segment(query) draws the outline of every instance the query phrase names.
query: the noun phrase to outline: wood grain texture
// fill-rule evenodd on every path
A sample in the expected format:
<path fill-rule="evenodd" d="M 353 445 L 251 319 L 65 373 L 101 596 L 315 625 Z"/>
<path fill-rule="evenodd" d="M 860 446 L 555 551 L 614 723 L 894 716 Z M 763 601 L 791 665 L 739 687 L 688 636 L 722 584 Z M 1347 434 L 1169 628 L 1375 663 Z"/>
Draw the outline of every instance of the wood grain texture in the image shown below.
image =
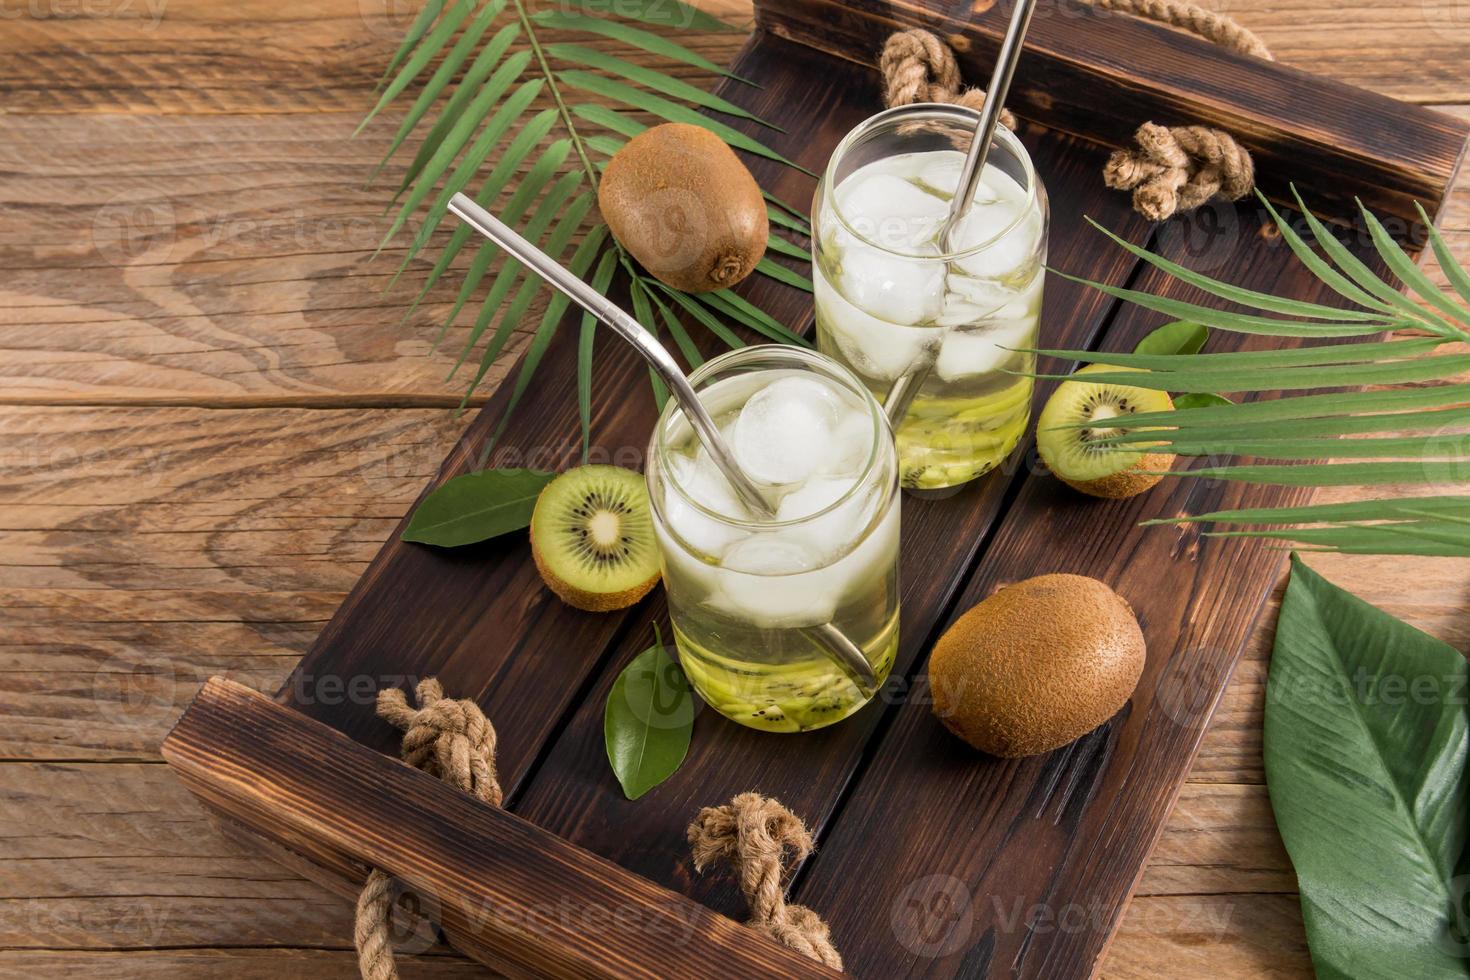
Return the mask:
<path fill-rule="evenodd" d="M 1414 201 L 1420 201 L 1432 216 L 1438 214 L 1457 173 L 1470 131 L 1458 120 L 1274 62 L 1253 58 L 1139 19 L 1112 14 L 1082 3 L 1057 3 L 1032 22 L 1006 105 L 1019 116 L 1112 148 L 1131 146 L 1135 130 L 1144 121 L 1209 125 L 1231 133 L 1254 157 L 1257 186 L 1272 196 L 1287 195 L 1289 183 L 1348 205 L 1358 197 L 1376 212 L 1415 223 Z M 886 38 L 896 29 L 923 27 L 950 39 L 963 74 L 984 79 L 1006 32 L 1008 5 L 940 5 L 919 0 L 798 0 L 769 4 L 756 1 L 757 21 L 776 34 L 873 67 Z"/>
<path fill-rule="evenodd" d="M 576 848 L 525 821 L 480 802 L 433 777 L 373 751 L 291 709 L 231 681 L 210 680 L 163 745 L 163 755 L 193 793 L 246 828 L 334 872 L 351 867 L 378 867 L 405 884 L 458 946 L 519 976 L 700 977 L 727 970 L 739 973 L 835 977 L 841 975 L 688 900 Z"/>
<path fill-rule="evenodd" d="M 360 147 L 339 138 L 368 106 L 371 86 L 398 35 L 375 31 L 358 16 L 359 0 L 316 0 L 306 5 L 169 0 L 163 25 L 181 31 L 160 42 L 125 17 L 67 17 L 61 0 L 0 21 L 0 136 L 5 275 L 0 277 L 0 400 L 56 400 L 72 404 L 39 429 L 28 409 L 0 407 L 0 538 L 26 531 L 33 545 L 65 522 L 96 523 L 110 546 L 129 550 L 129 497 L 150 501 L 161 483 L 182 475 L 159 517 L 207 528 L 211 496 L 229 496 L 238 471 L 206 477 L 197 460 L 226 453 L 233 427 L 283 430 L 273 445 L 286 459 L 252 493 L 280 500 L 234 531 L 230 553 L 254 572 L 217 571 L 220 587 L 201 586 L 198 563 L 170 569 L 142 551 L 106 565 L 88 560 L 85 534 L 35 568 L 27 545 L 0 550 L 0 709 L 8 732 L 0 760 L 135 758 L 149 764 L 86 766 L 110 782 L 74 784 L 67 765 L 0 761 L 5 849 L 23 844 L 92 870 L 87 895 L 118 894 L 145 916 L 155 893 L 189 882 L 253 878 L 220 858 L 247 854 L 218 835 L 185 791 L 160 773 L 155 747 L 190 692 L 210 674 L 229 669 L 261 689 L 276 689 L 461 430 L 446 409 L 415 411 L 416 425 L 399 426 L 397 403 L 448 405 L 461 390 L 423 365 L 436 321 L 423 315 L 398 328 L 409 294 L 354 281 L 365 261 L 259 245 L 247 252 L 191 242 L 180 266 L 127 272 L 135 283 L 211 283 L 211 310 L 257 311 L 266 279 L 308 298 L 315 288 L 360 302 L 359 336 L 326 330 L 317 361 L 291 357 L 306 329 L 277 353 L 296 374 L 317 379 L 315 392 L 284 391 L 263 367 L 252 380 L 231 336 L 202 329 L 136 354 L 90 330 L 37 322 L 13 282 L 82 323 L 138 297 L 98 264 L 84 235 L 114 193 L 155 193 L 140 174 L 215 173 L 229 192 L 227 213 L 273 219 L 274 238 L 316 240 L 356 214 L 375 220 L 383 199 L 369 192 L 356 213 L 305 176 L 294 204 L 282 203 L 280 176 L 372 164 L 382 135 L 365 133 Z M 1104 977 L 1311 976 L 1295 899 L 1221 881 L 1216 837 L 1236 839 L 1248 809 L 1190 804 L 1194 792 L 1259 792 L 1259 718 L 1274 615 L 1266 614 L 1201 747 L 1187 786 L 1104 964 Z M 1259 32 L 1285 63 L 1470 118 L 1465 59 L 1470 53 L 1470 26 L 1463 4 L 1235 0 L 1215 4 Z M 0 976 L 253 977 L 357 975 L 338 905 L 313 903 L 295 920 L 312 933 L 333 932 L 334 949 L 291 948 L 304 934 L 269 931 L 284 921 L 270 902 L 233 900 L 200 949 L 135 950 L 118 934 L 116 949 L 0 950 Z M 1470 646 L 1470 564 L 1326 556 L 1310 562 L 1333 581 L 1463 649 Z M 313 438 L 309 413 L 274 407 L 227 413 L 212 406 L 269 404 L 276 397 L 347 406 L 346 447 Z M 383 508 L 334 497 L 345 455 L 363 456 L 362 468 L 403 466 L 398 480 L 373 483 Z M 115 655 L 121 665 L 103 700 L 134 690 L 123 717 L 45 675 L 95 671 Z M 161 453 L 153 466 L 120 465 L 134 427 L 159 444 L 175 424 L 197 434 L 193 453 Z M 258 168 L 233 170 L 212 151 L 215 134 L 229 145 L 231 131 L 278 147 Z M 14 921 L 72 918 L 73 900 L 43 878 Z M 92 426 L 96 403 L 136 404 L 165 397 L 200 408 L 133 410 L 126 425 Z M 1444 225 L 1457 255 L 1470 255 L 1470 199 L 1463 179 Z M 481 967 L 448 956 L 412 956 L 406 976 L 484 976 Z M 102 872 L 104 854 L 149 854 L 152 840 L 166 841 L 177 859 Z M 293 534 L 340 541 L 332 562 L 273 543 Z M 714 62 L 728 62 L 741 37 L 709 35 L 694 42 Z M 1232 851 L 1231 868 L 1271 869 L 1272 851 Z M 50 195 L 26 196 L 10 173 L 41 181 L 54 171 Z M 71 493 L 64 511 L 37 504 L 58 487 Z M 18 366 L 29 350 L 66 365 Z M 733 21 L 749 21 L 749 4 L 725 0 Z M 267 949 L 240 948 L 241 935 L 266 935 Z M 30 433 L 18 462 L 11 425 Z M 232 290 L 255 291 L 250 303 L 231 306 Z M 396 449 L 376 458 L 379 430 Z M 176 664 L 177 684 L 151 686 Z M 326 322 L 327 313 L 306 310 L 307 325 Z M 141 562 L 151 585 L 129 581 Z M 236 317 L 230 327 L 251 331 L 252 317 Z M 144 202 L 169 201 L 166 186 Z M 88 486 L 113 498 L 88 501 Z"/>

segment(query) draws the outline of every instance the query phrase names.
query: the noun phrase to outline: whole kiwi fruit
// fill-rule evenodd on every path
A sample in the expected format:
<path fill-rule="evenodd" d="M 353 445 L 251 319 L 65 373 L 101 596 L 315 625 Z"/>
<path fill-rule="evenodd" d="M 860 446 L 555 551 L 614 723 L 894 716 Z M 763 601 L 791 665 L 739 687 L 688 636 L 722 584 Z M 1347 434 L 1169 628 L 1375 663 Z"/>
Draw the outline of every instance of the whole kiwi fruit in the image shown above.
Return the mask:
<path fill-rule="evenodd" d="M 609 465 L 589 465 L 569 469 L 545 486 L 538 497 L 531 521 L 530 536 L 534 561 L 546 585 L 564 601 L 578 609 L 595 612 L 613 611 L 635 604 L 656 585 L 660 577 L 659 555 L 653 531 L 650 504 L 643 476 L 631 470 Z"/>
<path fill-rule="evenodd" d="M 751 173 L 722 139 L 700 126 L 668 122 L 648 129 L 635 136 L 610 159 L 598 187 L 598 203 L 603 216 L 617 241 L 655 277 L 678 290 L 695 293 L 730 287 L 750 274 L 764 254 L 770 230 L 765 201 Z"/>
<path fill-rule="evenodd" d="M 1166 392 L 1141 387 L 1088 381 L 1086 375 L 1102 371 L 1116 372 L 1134 369 L 1096 364 L 1084 367 L 1059 386 L 1046 403 L 1037 423 L 1037 452 L 1054 475 L 1073 488 L 1094 497 L 1127 498 L 1150 489 L 1162 479 L 1161 472 L 1170 469 L 1176 457 L 1173 453 L 1141 451 L 1154 444 L 1133 444 L 1127 447 L 1111 446 L 1101 440 L 1111 434 L 1129 432 L 1126 420 L 1128 415 L 1173 411 L 1174 405 Z"/>
<path fill-rule="evenodd" d="M 1050 751 L 1095 729 L 1123 707 L 1138 682 L 1145 661 L 1145 641 L 1131 607 L 1108 586 L 1090 577 L 1068 574 L 1047 574 L 1004 587 L 960 616 L 935 645 L 928 667 L 935 713 L 947 728 L 974 747 L 995 756 L 1013 758 Z"/>

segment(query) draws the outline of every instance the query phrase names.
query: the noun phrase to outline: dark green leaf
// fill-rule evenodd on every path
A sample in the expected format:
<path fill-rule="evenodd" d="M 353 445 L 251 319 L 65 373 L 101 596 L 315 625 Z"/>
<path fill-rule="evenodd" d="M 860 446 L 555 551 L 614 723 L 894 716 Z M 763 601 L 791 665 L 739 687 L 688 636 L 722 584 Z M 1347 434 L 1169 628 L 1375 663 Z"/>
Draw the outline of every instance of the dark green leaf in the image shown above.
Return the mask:
<path fill-rule="evenodd" d="M 606 106 L 589 103 L 578 103 L 569 107 L 573 114 L 625 136 L 630 138 L 638 135 L 649 128 L 646 124 Z"/>
<path fill-rule="evenodd" d="M 585 67 L 606 71 L 672 98 L 752 121 L 780 132 L 785 132 L 781 128 L 722 98 L 693 85 L 654 69 L 634 64 L 602 51 L 575 44 L 558 43 L 543 46 L 550 56 Z"/>
<path fill-rule="evenodd" d="M 693 370 L 703 364 L 704 359 L 698 348 L 694 343 L 675 313 L 665 304 L 644 280 L 635 279 L 636 288 L 643 290 L 651 302 L 658 308 L 659 312 L 680 350 L 685 356 L 689 369 Z"/>
<path fill-rule="evenodd" d="M 391 58 L 379 82 L 379 88 L 388 81 L 394 71 L 429 29 L 444 7 L 445 0 L 429 0 L 419 12 L 409 30 Z"/>
<path fill-rule="evenodd" d="M 1220 395 L 1211 393 L 1185 393 L 1173 399 L 1176 410 L 1216 406 L 1225 406 L 1234 405 L 1232 401 Z"/>
<path fill-rule="evenodd" d="M 1146 370 L 1174 370 L 1182 365 L 1194 368 L 1236 367 L 1253 369 L 1298 366 L 1379 362 L 1417 357 L 1430 352 L 1447 342 L 1444 337 L 1399 340 L 1256 350 L 1192 354 L 1184 361 L 1171 355 L 1144 352 L 1122 353 L 1059 349 L 1038 349 L 1035 353 L 1060 359 L 1140 368 Z"/>
<path fill-rule="evenodd" d="M 1465 851 L 1470 789 L 1466 768 L 1469 739 L 1465 702 L 1470 666 L 1456 650 L 1337 588 L 1295 558 L 1282 606 L 1268 682 L 1264 728 L 1264 761 L 1272 808 L 1298 878 L 1304 922 L 1317 976 L 1339 978 L 1470 977 L 1466 935 L 1455 905 L 1463 900 L 1463 883 L 1456 884 L 1457 865 Z"/>
<path fill-rule="evenodd" d="M 1318 367 L 1259 368 L 1254 370 L 1191 367 L 1195 358 L 1183 358 L 1179 370 L 1146 372 L 1106 371 L 1089 372 L 1087 380 L 1093 383 L 1126 385 L 1164 391 L 1197 392 L 1242 392 L 1299 390 L 1334 387 L 1405 384 L 1452 377 L 1470 369 L 1470 355 L 1447 355 L 1410 360 Z M 1041 374 L 1043 378 L 1065 378 L 1070 376 Z"/>
<path fill-rule="evenodd" d="M 722 289 L 698 294 L 696 298 L 737 321 L 777 342 L 810 348 L 811 343 L 782 324 L 765 312 L 729 289 Z"/>
<path fill-rule="evenodd" d="M 1143 338 L 1135 347 L 1134 353 L 1141 355 L 1161 355 L 1176 356 L 1196 354 L 1202 349 L 1208 338 L 1208 329 L 1198 324 L 1181 320 L 1176 320 L 1159 327 Z"/>
<path fill-rule="evenodd" d="M 1470 324 L 1470 313 L 1453 303 L 1408 256 L 1371 212 L 1359 202 L 1359 206 L 1376 249 L 1386 264 L 1399 278 L 1407 286 L 1433 306 L 1449 316 Z M 1466 335 L 1462 329 L 1439 317 L 1432 318 L 1445 327 L 1459 339 L 1470 340 L 1470 335 Z M 1434 316 L 1426 311 L 1420 315 Z"/>
<path fill-rule="evenodd" d="M 454 477 L 435 489 L 419 504 L 400 539 L 407 541 L 449 547 L 464 545 L 486 540 L 528 526 L 538 495 L 555 474 L 523 469 L 500 469 L 482 471 Z"/>
<path fill-rule="evenodd" d="M 608 760 L 627 798 L 634 801 L 674 773 L 683 762 L 690 744 L 695 708 L 692 691 L 677 663 L 665 651 L 660 637 L 656 645 L 639 654 L 618 676 L 609 694 L 604 713 L 604 733 Z"/>
<path fill-rule="evenodd" d="M 1255 195 L 1272 217 L 1280 233 L 1300 262 L 1320 280 L 1340 295 L 1364 307 L 1382 312 L 1392 312 L 1393 306 L 1369 294 L 1344 276 L 1315 253 L 1283 216 L 1276 211 L 1264 194 L 1257 190 Z"/>
<path fill-rule="evenodd" d="M 773 232 L 769 234 L 767 246 L 769 252 L 772 252 L 792 258 L 809 265 L 812 261 L 812 254 L 807 250 L 799 247 L 788 242 L 783 238 Z"/>
<path fill-rule="evenodd" d="M 1365 500 L 1340 503 L 1307 505 L 1294 507 L 1258 508 L 1215 512 L 1185 517 L 1150 521 L 1145 523 L 1153 524 L 1195 522 L 1280 524 L 1295 523 L 1315 523 L 1398 519 L 1418 513 L 1438 516 L 1470 514 L 1470 496 L 1435 496 Z"/>
<path fill-rule="evenodd" d="M 1202 468 L 1171 474 L 1282 486 L 1361 486 L 1405 483 L 1418 484 L 1465 482 L 1469 466 L 1465 461 L 1418 461 L 1329 463 L 1307 466 L 1283 465 L 1241 465 Z"/>
<path fill-rule="evenodd" d="M 1470 303 L 1470 276 L 1453 255 L 1443 237 L 1422 207 L 1416 202 L 1415 206 L 1424 225 L 1427 229 L 1434 253 L 1442 271 L 1456 291 L 1466 303 Z"/>

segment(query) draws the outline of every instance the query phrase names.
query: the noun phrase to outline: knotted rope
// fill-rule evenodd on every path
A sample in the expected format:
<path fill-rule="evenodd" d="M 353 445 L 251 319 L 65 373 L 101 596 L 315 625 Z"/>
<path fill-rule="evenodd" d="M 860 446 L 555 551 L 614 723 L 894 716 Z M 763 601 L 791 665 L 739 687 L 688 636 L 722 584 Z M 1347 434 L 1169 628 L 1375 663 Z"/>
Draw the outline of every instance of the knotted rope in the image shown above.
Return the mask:
<path fill-rule="evenodd" d="M 1254 187 L 1254 168 L 1249 152 L 1226 131 L 1200 126 L 1165 127 L 1146 121 L 1135 134 L 1137 148 L 1114 151 L 1104 169 L 1104 182 L 1109 188 L 1133 191 L 1134 209 L 1151 220 L 1163 220 L 1177 212 L 1192 210 L 1217 195 L 1233 201 L 1249 194 Z M 894 33 L 887 41 L 880 58 L 886 107 L 927 101 L 960 104 L 977 110 L 984 102 L 985 92 L 974 88 L 962 90 L 957 63 L 949 46 L 929 31 L 915 28 Z M 1230 18 L 1184 0 L 1085 0 L 1100 9 L 1132 15 L 1184 30 L 1237 52 L 1270 60 L 1271 53 L 1257 36 Z M 1005 109 L 1000 121 L 1014 130 L 1015 118 Z"/>
<path fill-rule="evenodd" d="M 751 914 L 747 925 L 766 933 L 785 946 L 836 969 L 842 969 L 842 958 L 831 942 L 827 924 L 810 908 L 786 904 L 782 882 L 786 851 L 789 847 L 798 862 L 809 855 L 814 842 L 801 820 L 775 800 L 748 791 L 733 798 L 728 805 L 703 808 L 687 830 L 695 867 L 699 872 L 716 859 L 725 859 L 736 873 Z"/>
<path fill-rule="evenodd" d="M 447 699 L 438 680 L 429 677 L 416 686 L 418 709 L 410 707 L 404 692 L 394 687 L 378 692 L 377 714 L 405 733 L 400 747 L 403 760 L 496 807 L 503 801 L 494 766 L 496 732 L 474 701 Z M 395 888 L 392 877 L 375 868 L 370 874 L 357 903 L 354 938 L 363 980 L 398 980 L 391 942 L 390 924 Z"/>

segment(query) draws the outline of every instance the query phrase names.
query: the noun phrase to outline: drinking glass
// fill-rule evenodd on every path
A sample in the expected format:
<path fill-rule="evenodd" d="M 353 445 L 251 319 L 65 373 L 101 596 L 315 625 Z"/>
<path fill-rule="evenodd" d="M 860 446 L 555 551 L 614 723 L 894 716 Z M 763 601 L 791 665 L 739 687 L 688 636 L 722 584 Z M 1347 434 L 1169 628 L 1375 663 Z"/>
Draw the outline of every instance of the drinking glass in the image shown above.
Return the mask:
<path fill-rule="evenodd" d="M 813 210 L 815 307 L 818 347 L 855 373 L 881 403 L 901 377 L 916 369 L 923 380 L 896 433 L 903 487 L 924 490 L 952 487 L 973 479 L 1001 463 L 1019 443 L 1030 417 L 1035 358 L 1024 349 L 1037 347 L 1047 242 L 1048 200 L 1027 153 L 1013 133 L 998 126 L 971 209 L 943 242 L 942 228 L 979 115 L 965 107 L 922 104 L 888 109 L 857 126 L 837 147 L 817 188 Z"/>
<path fill-rule="evenodd" d="M 860 708 L 873 695 L 835 663 L 811 628 L 831 623 L 861 650 L 881 685 L 891 668 L 898 644 L 899 469 L 890 427 L 874 397 L 850 371 L 817 352 L 782 346 L 755 346 L 733 351 L 704 364 L 689 378 L 746 471 L 768 492 L 776 507 L 775 518 L 759 519 L 744 507 L 702 448 L 675 401 L 667 403 L 650 442 L 647 478 L 675 642 L 684 671 L 701 697 L 722 714 L 750 727 L 774 731 L 803 731 L 834 723 Z"/>

